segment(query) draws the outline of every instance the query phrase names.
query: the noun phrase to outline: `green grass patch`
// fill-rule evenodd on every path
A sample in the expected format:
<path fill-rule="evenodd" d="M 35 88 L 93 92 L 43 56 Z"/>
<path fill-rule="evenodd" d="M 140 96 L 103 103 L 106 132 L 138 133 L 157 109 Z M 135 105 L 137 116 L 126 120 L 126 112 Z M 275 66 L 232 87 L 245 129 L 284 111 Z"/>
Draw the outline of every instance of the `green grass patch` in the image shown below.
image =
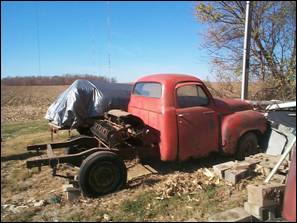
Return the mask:
<path fill-rule="evenodd" d="M 1 124 L 1 136 L 4 140 L 8 138 L 14 138 L 21 135 L 25 135 L 35 133 L 41 132 L 48 131 L 48 122 L 45 120 L 34 120 L 36 121 L 19 122 L 11 123 L 7 123 Z"/>
<path fill-rule="evenodd" d="M 149 221 L 178 220 L 181 215 L 178 214 L 182 213 L 182 215 L 190 214 L 184 209 L 186 198 L 184 197 L 175 196 L 161 200 L 156 198 L 156 194 L 152 191 L 143 192 L 131 199 L 124 200 L 120 205 L 118 211 L 112 217 L 113 220 L 118 221 L 126 221 L 124 222 L 133 221 Z M 174 214 L 177 219 L 171 219 L 170 216 Z"/>
<path fill-rule="evenodd" d="M 224 186 L 206 185 L 203 190 L 197 190 L 195 193 L 187 194 L 180 196 L 176 195 L 169 198 L 161 199 L 163 200 L 157 199 L 157 195 L 152 191 L 142 192 L 132 198 L 127 199 L 120 203 L 118 208 L 112 214 L 112 219 L 116 221 L 125 221 L 123 222 L 135 221 L 185 221 L 193 218 L 199 220 L 206 221 L 212 212 L 214 213 L 238 206 L 240 203 L 240 199 L 230 200 L 229 197 L 221 195 L 224 190 Z M 220 205 L 224 200 L 224 206 Z"/>
<path fill-rule="evenodd" d="M 158 202 L 155 198 L 155 194 L 153 192 L 149 191 L 150 192 L 143 192 L 134 197 L 134 199 L 128 199 L 123 201 L 120 205 L 117 212 L 113 213 L 112 219 L 116 221 L 123 221 L 127 222 L 136 221 L 146 221 L 155 217 L 158 212 L 155 211 L 154 204 L 155 206 L 157 201 Z"/>
<path fill-rule="evenodd" d="M 63 219 L 63 221 L 70 222 L 79 222 L 83 221 L 83 217 L 82 213 L 78 212 L 79 213 L 75 212 L 77 213 L 72 213 L 68 215 L 66 215 Z"/>
<path fill-rule="evenodd" d="M 217 187 L 215 185 L 209 184 L 211 185 L 207 185 L 204 190 L 205 190 L 205 193 L 208 199 L 213 199 L 215 196 L 217 191 Z"/>
<path fill-rule="evenodd" d="M 1 129 L 1 136 L 2 140 L 1 147 L 1 157 L 6 160 L 17 160 L 17 159 L 21 160 L 29 158 L 28 156 L 28 152 L 25 148 L 29 145 L 40 144 L 51 143 L 51 135 L 48 126 L 48 122 L 45 120 L 37 120 L 35 121 L 22 122 L 14 123 L 8 123 L 2 124 Z M 54 142 L 58 142 L 65 141 L 70 137 L 68 131 L 62 130 L 55 134 L 54 135 Z M 70 135 L 78 135 L 78 131 L 72 131 Z M 14 157 L 6 157 L 14 155 Z M 21 157 L 17 157 L 17 155 Z"/>

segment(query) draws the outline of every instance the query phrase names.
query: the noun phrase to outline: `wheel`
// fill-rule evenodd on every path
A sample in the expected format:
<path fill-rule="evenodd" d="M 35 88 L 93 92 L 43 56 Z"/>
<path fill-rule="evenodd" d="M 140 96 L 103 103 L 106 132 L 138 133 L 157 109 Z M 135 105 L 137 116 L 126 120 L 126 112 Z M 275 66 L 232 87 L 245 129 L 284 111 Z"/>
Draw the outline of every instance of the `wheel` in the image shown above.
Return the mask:
<path fill-rule="evenodd" d="M 249 132 L 245 134 L 240 138 L 235 156 L 236 159 L 239 160 L 244 160 L 245 157 L 251 155 L 255 154 L 259 152 L 260 152 L 258 146 L 258 139 L 256 134 L 251 132 Z"/>
<path fill-rule="evenodd" d="M 79 175 L 78 179 L 80 188 L 85 196 L 94 198 L 103 195 L 113 192 L 117 190 L 123 186 L 127 181 L 127 170 L 125 165 L 123 161 L 119 156 L 112 152 L 106 151 L 101 151 L 90 155 L 83 162 L 80 168 Z"/>

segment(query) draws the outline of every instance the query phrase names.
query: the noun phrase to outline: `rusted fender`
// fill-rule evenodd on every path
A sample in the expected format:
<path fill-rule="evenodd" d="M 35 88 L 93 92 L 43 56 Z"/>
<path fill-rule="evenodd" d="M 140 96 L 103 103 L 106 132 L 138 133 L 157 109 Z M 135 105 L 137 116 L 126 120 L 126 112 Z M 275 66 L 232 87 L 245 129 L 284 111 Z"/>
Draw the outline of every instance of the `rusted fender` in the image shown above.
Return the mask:
<path fill-rule="evenodd" d="M 241 136 L 250 131 L 256 132 L 260 134 L 264 134 L 267 129 L 267 121 L 263 114 L 259 112 L 250 110 L 245 110 L 247 111 L 242 111 L 234 113 L 235 114 L 228 115 L 222 118 L 222 148 L 225 154 L 234 154 L 236 150 L 237 144 Z"/>

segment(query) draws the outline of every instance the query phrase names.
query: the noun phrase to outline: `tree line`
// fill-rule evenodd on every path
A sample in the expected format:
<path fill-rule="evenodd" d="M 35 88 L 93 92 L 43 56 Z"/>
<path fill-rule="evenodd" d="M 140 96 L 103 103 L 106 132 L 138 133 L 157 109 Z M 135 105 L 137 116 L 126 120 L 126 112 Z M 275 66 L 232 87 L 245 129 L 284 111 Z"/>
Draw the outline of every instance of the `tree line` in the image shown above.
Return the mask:
<path fill-rule="evenodd" d="M 103 82 L 112 83 L 116 82 L 116 80 L 114 77 L 110 78 L 103 76 L 98 75 L 82 74 L 72 75 L 74 74 L 66 74 L 61 76 L 54 75 L 56 76 L 24 76 L 6 77 L 1 79 L 1 83 L 2 85 L 13 86 L 31 86 L 38 85 L 42 86 L 47 85 L 68 85 L 72 84 L 75 80 L 79 79 L 88 80 L 99 80 Z"/>

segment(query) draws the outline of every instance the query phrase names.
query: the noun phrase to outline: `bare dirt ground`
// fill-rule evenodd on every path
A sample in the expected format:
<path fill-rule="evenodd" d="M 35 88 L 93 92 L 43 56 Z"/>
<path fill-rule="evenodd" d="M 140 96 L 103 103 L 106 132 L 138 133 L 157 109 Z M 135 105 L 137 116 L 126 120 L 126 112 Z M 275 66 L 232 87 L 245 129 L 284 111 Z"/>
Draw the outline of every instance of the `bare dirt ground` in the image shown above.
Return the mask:
<path fill-rule="evenodd" d="M 233 186 L 215 177 L 211 177 L 212 165 L 229 160 L 229 158 L 214 156 L 184 163 L 150 163 L 159 173 L 139 176 L 142 170 L 135 168 L 130 171 L 129 180 L 125 188 L 115 193 L 96 199 L 89 199 L 82 197 L 73 203 L 67 200 L 61 186 L 66 183 L 65 179 L 51 177 L 51 169 L 45 166 L 40 173 L 35 169 L 28 171 L 25 165 L 25 160 L 34 156 L 26 152 L 26 146 L 30 144 L 51 142 L 46 121 L 42 119 L 48 107 L 54 100 L 67 86 L 51 86 L 41 87 L 36 86 L 32 87 L 2 87 L 1 92 L 1 197 L 1 221 L 183 221 L 190 220 L 205 221 L 214 213 L 243 205 L 247 198 L 246 185 L 250 182 L 264 181 L 261 174 L 250 179 L 241 181 L 238 185 Z M 68 132 L 60 132 L 55 141 L 68 139 Z M 78 169 L 72 169 L 68 167 L 62 167 L 62 173 L 72 172 L 76 173 Z M 131 164 L 135 160 L 131 160 L 126 163 Z"/>

